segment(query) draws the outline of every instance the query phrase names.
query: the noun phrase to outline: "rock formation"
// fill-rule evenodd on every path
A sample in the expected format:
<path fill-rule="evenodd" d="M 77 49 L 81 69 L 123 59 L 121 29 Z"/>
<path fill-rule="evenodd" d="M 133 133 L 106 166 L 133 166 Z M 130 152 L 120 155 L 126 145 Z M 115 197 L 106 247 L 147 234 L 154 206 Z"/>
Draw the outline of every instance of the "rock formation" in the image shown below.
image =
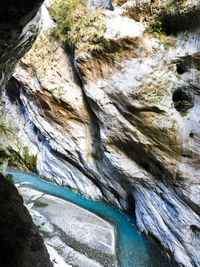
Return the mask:
<path fill-rule="evenodd" d="M 0 43 L 0 85 L 2 89 L 8 80 L 11 76 L 13 72 L 15 67 L 19 60 L 31 47 L 33 43 L 37 36 L 39 26 L 40 14 L 38 11 L 43 1 L 39 0 L 32 0 L 26 3 L 20 0 L 14 1 L 8 1 L 4 0 L 2 3 L 2 7 L 0 13 L 0 34 L 1 38 Z"/>
<path fill-rule="evenodd" d="M 43 240 L 34 224 L 28 211 L 23 205 L 23 201 L 17 190 L 13 184 L 6 180 L 0 173 L 0 228 L 1 248 L 0 252 L 1 258 L 1 267 L 25 267 L 29 266 L 46 267 L 52 266 L 49 260 L 49 256 L 43 242 Z"/>
<path fill-rule="evenodd" d="M 40 235 L 29 214 L 27 209 L 24 207 L 22 199 L 14 185 L 8 181 L 0 174 L 0 230 L 1 250 L 0 248 L 1 261 L 0 265 L 3 267 L 25 267 L 30 266 L 47 267 L 52 266 L 46 248 Z M 18 61 L 32 45 L 37 35 L 39 24 L 40 13 L 38 10 L 43 1 L 30 1 L 26 2 L 17 0 L 18 1 L 2 1 L 0 13 L 0 94 L 1 96 L 2 89 L 11 76 Z M 6 157 L 6 154 L 2 150 L 0 151 L 1 157 Z M 1 123 L 1 135 L 3 127 Z"/>
<path fill-rule="evenodd" d="M 200 54 L 199 7 L 198 1 L 119 1 L 113 5 L 113 10 L 104 10 L 104 24 L 106 28 L 103 41 L 105 46 L 101 46 L 101 52 L 95 52 L 93 47 L 86 48 L 84 39 L 67 55 L 58 43 L 49 41 L 48 32 L 41 34 L 33 48 L 20 63 L 6 87 L 3 96 L 5 113 L 2 119 L 9 131 L 2 133 L 2 149 L 9 154 L 9 146 L 25 159 L 24 147 L 28 147 L 31 156 L 37 155 L 36 168 L 41 177 L 64 186 L 68 186 L 92 198 L 101 198 L 127 210 L 134 210 L 138 229 L 145 234 L 154 238 L 178 264 L 187 267 L 200 265 L 200 199 L 199 166 L 200 144 L 199 117 L 199 90 Z"/>

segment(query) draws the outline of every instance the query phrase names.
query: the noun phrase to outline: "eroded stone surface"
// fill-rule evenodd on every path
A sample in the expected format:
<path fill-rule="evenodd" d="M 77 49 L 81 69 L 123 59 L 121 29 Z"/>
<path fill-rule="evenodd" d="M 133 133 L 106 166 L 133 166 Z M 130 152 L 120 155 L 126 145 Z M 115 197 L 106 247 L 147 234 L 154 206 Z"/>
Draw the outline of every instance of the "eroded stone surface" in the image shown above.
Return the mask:
<path fill-rule="evenodd" d="M 37 227 L 44 236 L 45 242 L 53 264 L 57 264 L 54 262 L 59 262 L 64 265 L 63 261 L 70 264 L 76 264 L 80 267 L 85 266 L 97 267 L 104 266 L 115 266 L 115 242 L 114 227 L 106 221 L 92 213 L 65 200 L 45 194 L 33 189 L 24 187 L 19 187 L 18 190 L 25 200 L 30 213 Z M 98 258 L 100 254 L 96 251 L 100 251 L 102 259 Z M 109 264 L 105 264 L 106 260 L 108 260 Z M 91 252 L 88 250 L 92 249 Z"/>
<path fill-rule="evenodd" d="M 78 206 L 55 197 L 51 196 L 43 196 L 40 200 L 45 203 L 48 203 L 48 206 L 43 210 L 41 210 L 50 221 L 58 227 L 62 229 L 65 233 L 78 241 L 87 245 L 93 248 L 109 254 L 114 254 L 115 247 L 114 234 L 114 228 L 108 223 L 104 220 L 92 213 Z"/>

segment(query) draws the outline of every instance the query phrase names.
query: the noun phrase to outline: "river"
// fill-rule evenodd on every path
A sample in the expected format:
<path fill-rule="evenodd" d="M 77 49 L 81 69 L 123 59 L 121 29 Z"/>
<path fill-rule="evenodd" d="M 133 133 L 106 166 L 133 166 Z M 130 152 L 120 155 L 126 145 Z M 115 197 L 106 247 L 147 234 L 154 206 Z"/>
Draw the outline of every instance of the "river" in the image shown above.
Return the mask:
<path fill-rule="evenodd" d="M 6 173 L 12 174 L 14 182 L 22 185 L 20 186 L 30 187 L 46 193 L 63 199 L 69 201 L 90 211 L 102 217 L 113 224 L 116 228 L 118 249 L 119 253 L 118 257 L 121 267 L 163 267 L 174 266 L 162 252 L 156 244 L 149 240 L 137 231 L 134 218 L 133 216 L 125 212 L 121 211 L 115 207 L 103 201 L 97 200 L 93 200 L 86 198 L 70 189 L 62 187 L 52 183 L 43 180 L 39 178 L 39 176 L 33 174 L 29 174 L 17 171 L 7 171 Z"/>

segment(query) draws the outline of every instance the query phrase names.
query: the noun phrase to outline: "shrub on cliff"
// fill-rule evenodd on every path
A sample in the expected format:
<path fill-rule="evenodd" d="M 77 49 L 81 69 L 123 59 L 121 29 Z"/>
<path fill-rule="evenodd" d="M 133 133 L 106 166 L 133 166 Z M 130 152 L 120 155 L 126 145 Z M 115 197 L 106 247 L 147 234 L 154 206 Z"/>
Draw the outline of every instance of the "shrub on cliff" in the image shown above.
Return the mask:
<path fill-rule="evenodd" d="M 76 45 L 77 49 L 81 47 L 83 51 L 99 51 L 103 49 L 105 28 L 104 23 L 104 16 L 101 11 L 101 9 L 97 10 L 88 10 L 86 5 L 84 1 L 78 0 L 55 0 L 52 5 L 50 9 L 50 13 L 53 19 L 56 23 L 56 27 L 53 28 L 50 35 L 56 39 L 61 40 L 63 44 L 71 46 Z"/>
<path fill-rule="evenodd" d="M 171 0 L 159 1 L 157 0 L 152 3 L 150 8 L 151 12 L 151 16 L 149 16 L 148 22 L 148 26 L 146 30 L 147 33 L 153 34 L 158 36 L 163 34 L 166 35 L 176 34 L 181 31 L 188 30 L 196 26 L 196 22 L 200 20 L 200 6 L 197 0 L 193 1 L 193 2 L 185 0 Z"/>

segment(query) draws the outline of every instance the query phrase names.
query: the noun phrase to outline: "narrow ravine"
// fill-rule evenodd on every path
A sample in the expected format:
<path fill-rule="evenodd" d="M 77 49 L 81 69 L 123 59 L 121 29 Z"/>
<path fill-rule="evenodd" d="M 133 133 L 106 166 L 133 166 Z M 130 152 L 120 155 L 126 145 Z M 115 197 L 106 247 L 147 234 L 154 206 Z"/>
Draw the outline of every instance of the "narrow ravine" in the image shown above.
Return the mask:
<path fill-rule="evenodd" d="M 124 267 L 150 267 L 173 266 L 168 259 L 153 242 L 150 241 L 139 233 L 136 228 L 134 218 L 132 215 L 126 213 L 119 210 L 113 206 L 102 201 L 88 199 L 77 193 L 71 190 L 43 180 L 36 175 L 15 171 L 10 171 L 10 170 L 5 173 L 13 174 L 14 183 L 18 183 L 22 186 L 26 187 L 30 187 L 50 195 L 56 196 L 65 200 L 69 201 L 94 213 L 102 217 L 113 224 L 116 228 L 117 236 L 117 245 L 119 253 L 118 260 L 120 262 L 119 266 Z"/>

